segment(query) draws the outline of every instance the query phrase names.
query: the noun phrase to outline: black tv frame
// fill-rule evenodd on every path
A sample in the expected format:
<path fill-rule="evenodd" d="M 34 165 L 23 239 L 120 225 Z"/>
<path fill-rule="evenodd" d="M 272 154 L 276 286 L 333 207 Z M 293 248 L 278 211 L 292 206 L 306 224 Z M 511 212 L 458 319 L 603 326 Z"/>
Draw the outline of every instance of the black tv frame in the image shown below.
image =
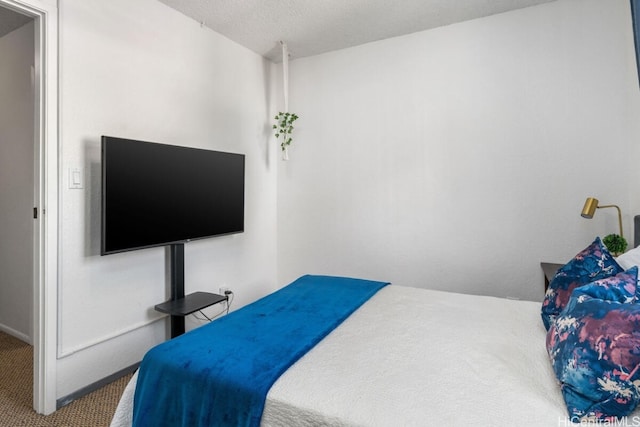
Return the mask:
<path fill-rule="evenodd" d="M 244 232 L 245 155 L 208 149 L 196 148 L 109 136 L 101 136 L 102 165 L 101 222 L 101 255 L 105 255 L 160 246 Z M 159 193 L 158 189 L 168 189 L 172 195 L 192 206 L 196 199 L 198 208 L 190 211 L 196 213 L 196 228 L 192 227 L 193 222 L 191 216 L 185 218 L 186 209 L 174 209 L 175 204 L 156 201 L 166 199 L 166 193 Z M 146 184 L 143 191 L 132 193 L 128 190 L 130 180 L 137 180 L 135 162 L 144 159 L 146 164 L 149 157 L 158 162 L 142 169 L 148 171 L 140 175 Z M 196 193 L 181 191 L 188 183 L 202 182 L 201 171 L 207 171 L 205 182 L 210 183 L 212 179 L 219 179 L 221 184 L 212 194 L 203 193 L 204 185 L 195 185 Z M 155 208 L 171 219 L 174 215 L 180 227 L 175 227 L 165 219 L 155 223 L 156 215 L 146 215 Z M 215 199 L 210 196 L 223 197 L 230 202 L 231 209 L 211 204 Z M 196 168 L 182 167 L 174 169 L 174 157 L 195 164 Z M 131 229 L 131 216 L 138 226 L 132 238 L 116 230 Z M 124 197 L 134 203 L 126 208 L 118 201 Z M 220 222 L 211 222 L 205 213 L 212 213 L 213 217 L 220 218 Z M 191 163 L 177 163 L 184 166 Z M 113 199 L 114 190 L 117 198 Z"/>

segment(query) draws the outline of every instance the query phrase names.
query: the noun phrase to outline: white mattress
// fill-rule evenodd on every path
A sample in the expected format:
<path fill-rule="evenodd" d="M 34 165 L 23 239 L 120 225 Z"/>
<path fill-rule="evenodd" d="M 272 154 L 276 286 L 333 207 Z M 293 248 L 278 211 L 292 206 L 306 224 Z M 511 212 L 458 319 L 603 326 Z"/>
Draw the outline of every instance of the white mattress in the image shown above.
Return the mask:
<path fill-rule="evenodd" d="M 547 426 L 566 425 L 566 410 L 545 350 L 545 331 L 540 318 L 540 303 L 441 292 L 392 285 L 384 288 L 279 378 L 268 394 L 262 421 L 263 426 L 425 426 Z M 111 427 L 130 427 L 135 375 L 124 393 Z"/>

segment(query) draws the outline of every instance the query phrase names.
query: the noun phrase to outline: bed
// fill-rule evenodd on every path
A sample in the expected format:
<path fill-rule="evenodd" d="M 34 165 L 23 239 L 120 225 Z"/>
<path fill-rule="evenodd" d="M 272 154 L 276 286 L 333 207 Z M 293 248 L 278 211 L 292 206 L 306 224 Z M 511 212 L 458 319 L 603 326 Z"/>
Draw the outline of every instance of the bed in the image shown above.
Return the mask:
<path fill-rule="evenodd" d="M 504 426 L 567 426 L 572 424 L 545 345 L 547 331 L 540 318 L 541 303 L 461 294 L 390 285 L 381 288 L 277 378 L 266 395 L 260 421 L 262 426 L 425 426 L 499 425 Z M 111 427 L 131 427 L 133 406 L 138 372 L 124 392 L 112 422 Z M 640 411 L 631 412 L 619 425 L 640 425 Z M 639 254 L 626 262 L 638 262 Z"/>
<path fill-rule="evenodd" d="M 556 425 L 567 413 L 548 361 L 544 344 L 546 332 L 540 322 L 540 303 L 450 293 L 391 285 L 382 289 L 282 375 L 268 392 L 262 420 L 264 426 L 374 425 L 425 425 L 425 420 L 431 420 L 432 425 L 508 425 L 529 426 Z M 124 393 L 113 420 L 112 427 L 130 427 L 136 378 L 132 378 Z"/>

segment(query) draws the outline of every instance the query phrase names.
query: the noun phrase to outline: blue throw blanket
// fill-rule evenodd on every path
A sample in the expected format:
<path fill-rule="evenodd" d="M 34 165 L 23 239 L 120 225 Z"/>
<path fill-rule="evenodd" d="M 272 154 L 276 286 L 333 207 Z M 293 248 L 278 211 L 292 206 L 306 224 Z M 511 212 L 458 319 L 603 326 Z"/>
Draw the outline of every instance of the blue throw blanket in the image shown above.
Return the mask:
<path fill-rule="evenodd" d="M 268 391 L 280 375 L 387 283 L 345 278 L 321 276 L 303 276 L 288 286 L 222 318 L 155 347 L 146 354 L 140 367 L 134 400 L 133 426 L 209 427 L 232 426 L 259 426 Z"/>

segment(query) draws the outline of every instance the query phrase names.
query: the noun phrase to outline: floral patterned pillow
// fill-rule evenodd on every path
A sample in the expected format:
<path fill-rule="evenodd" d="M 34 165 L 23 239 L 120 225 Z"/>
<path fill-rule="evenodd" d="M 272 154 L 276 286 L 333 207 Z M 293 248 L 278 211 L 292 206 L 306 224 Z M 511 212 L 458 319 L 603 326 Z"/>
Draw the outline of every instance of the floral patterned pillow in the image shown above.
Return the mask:
<path fill-rule="evenodd" d="M 554 371 L 559 383 L 572 422 L 593 421 L 613 422 L 617 418 L 630 414 L 640 402 L 640 304 L 636 304 L 636 290 L 638 275 L 637 266 L 627 271 L 592 283 L 575 290 L 565 308 L 557 317 L 547 334 L 547 349 Z"/>
<path fill-rule="evenodd" d="M 548 330 L 558 314 L 564 309 L 574 289 L 600 279 L 613 276 L 624 271 L 604 245 L 598 236 L 592 244 L 579 253 L 567 264 L 560 268 L 550 283 L 542 304 L 541 316 L 545 327 Z"/>

